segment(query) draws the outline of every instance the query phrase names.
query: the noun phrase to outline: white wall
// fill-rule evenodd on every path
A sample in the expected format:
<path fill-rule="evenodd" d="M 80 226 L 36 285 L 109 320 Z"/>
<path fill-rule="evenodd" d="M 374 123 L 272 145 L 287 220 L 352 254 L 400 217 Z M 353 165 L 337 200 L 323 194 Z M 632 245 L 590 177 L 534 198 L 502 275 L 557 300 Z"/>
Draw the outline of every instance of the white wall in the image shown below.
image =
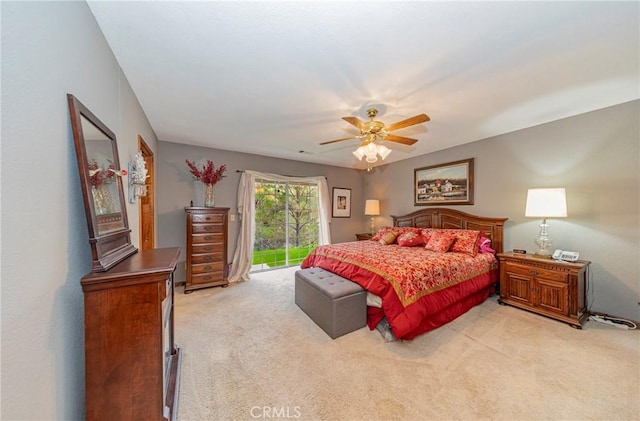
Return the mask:
<path fill-rule="evenodd" d="M 86 4 L 82 2 L 2 2 L 2 170 L 1 361 L 1 419 L 21 420 L 82 419 L 84 415 L 84 350 L 83 297 L 79 279 L 91 270 L 91 255 L 68 110 L 66 94 L 71 92 L 117 135 L 121 166 L 125 167 L 137 147 L 137 135 L 141 134 L 152 148 L 157 148 L 157 139 Z M 137 245 L 138 205 L 129 205 L 127 209 L 134 244 Z"/>
<path fill-rule="evenodd" d="M 556 248 L 579 251 L 583 259 L 592 261 L 590 287 L 588 298 L 590 309 L 640 321 L 640 173 L 640 100 L 623 104 L 445 150 L 380 167 L 364 179 L 366 196 L 382 198 L 381 204 L 387 223 L 391 223 L 390 214 L 401 215 L 420 209 L 413 206 L 413 169 L 468 158 L 475 158 L 475 203 L 471 206 L 455 206 L 460 210 L 475 214 L 509 218 L 505 226 L 505 250 L 519 248 L 534 251 L 536 247 L 533 241 L 541 221 L 524 217 L 527 189 L 538 187 L 565 187 L 567 192 L 568 218 L 549 220 L 550 232 Z"/>

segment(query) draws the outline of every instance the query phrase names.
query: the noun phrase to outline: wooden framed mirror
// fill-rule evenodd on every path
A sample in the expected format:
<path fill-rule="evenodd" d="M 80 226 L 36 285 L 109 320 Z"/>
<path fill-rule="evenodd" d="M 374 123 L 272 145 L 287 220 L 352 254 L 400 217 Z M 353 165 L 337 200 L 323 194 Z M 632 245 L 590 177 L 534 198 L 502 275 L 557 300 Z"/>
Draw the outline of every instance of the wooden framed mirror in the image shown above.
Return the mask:
<path fill-rule="evenodd" d="M 138 251 L 131 243 L 122 181 L 115 134 L 92 113 L 76 98 L 71 94 L 67 94 L 76 153 L 88 227 L 93 260 L 92 271 L 99 272 L 105 271 Z"/>

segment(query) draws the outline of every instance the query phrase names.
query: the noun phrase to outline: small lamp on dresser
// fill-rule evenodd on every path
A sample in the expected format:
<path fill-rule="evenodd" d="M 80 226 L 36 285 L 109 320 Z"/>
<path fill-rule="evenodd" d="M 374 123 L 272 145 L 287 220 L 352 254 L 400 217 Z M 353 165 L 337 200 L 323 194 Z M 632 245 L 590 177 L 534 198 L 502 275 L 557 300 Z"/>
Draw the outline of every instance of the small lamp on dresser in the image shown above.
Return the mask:
<path fill-rule="evenodd" d="M 542 218 L 542 224 L 540 225 L 538 237 L 535 239 L 535 243 L 540 248 L 535 254 L 539 257 L 551 258 L 552 252 L 550 248 L 552 244 L 549 236 L 548 229 L 547 218 L 554 217 L 567 217 L 566 193 L 564 188 L 541 188 L 537 189 L 528 189 L 525 213 L 525 217 L 535 217 Z"/>
<path fill-rule="evenodd" d="M 374 220 L 375 216 L 380 215 L 380 209 L 379 200 L 366 200 L 365 205 L 365 215 L 371 216 L 370 234 L 375 235 L 375 225 Z"/>

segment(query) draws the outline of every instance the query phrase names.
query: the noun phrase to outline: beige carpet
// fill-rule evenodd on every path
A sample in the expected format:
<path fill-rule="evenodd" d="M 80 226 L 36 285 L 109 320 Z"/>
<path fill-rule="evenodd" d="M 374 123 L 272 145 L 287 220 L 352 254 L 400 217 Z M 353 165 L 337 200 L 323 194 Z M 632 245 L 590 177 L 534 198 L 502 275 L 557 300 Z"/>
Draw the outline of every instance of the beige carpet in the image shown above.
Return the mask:
<path fill-rule="evenodd" d="M 335 420 L 449 420 L 453 419 L 544 420 L 640 420 L 640 334 L 589 321 L 582 330 L 514 308 L 500 306 L 494 297 L 447 325 L 407 342 L 385 343 L 378 332 L 363 328 L 333 341 L 294 304 L 294 274 L 295 268 L 256 274 L 250 281 L 223 288 L 210 288 L 185 295 L 178 288 L 175 305 L 176 340 L 183 352 L 178 420 L 243 420 L 266 419 Z"/>

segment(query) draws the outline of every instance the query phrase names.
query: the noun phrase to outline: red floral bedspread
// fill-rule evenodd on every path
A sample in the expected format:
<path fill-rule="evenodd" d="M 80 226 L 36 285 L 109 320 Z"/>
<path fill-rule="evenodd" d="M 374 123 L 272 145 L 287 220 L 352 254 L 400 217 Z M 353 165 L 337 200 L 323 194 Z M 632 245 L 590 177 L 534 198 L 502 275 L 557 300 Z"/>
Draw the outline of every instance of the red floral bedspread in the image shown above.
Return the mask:
<path fill-rule="evenodd" d="M 394 333 L 397 338 L 410 339 L 419 334 L 443 324 L 425 319 L 431 316 L 439 318 L 438 312 L 449 307 L 455 307 L 460 300 L 473 296 L 472 300 L 482 302 L 488 294 L 488 288 L 497 281 L 497 262 L 493 254 L 479 254 L 474 257 L 461 253 L 441 253 L 429 251 L 422 247 L 401 247 L 397 245 L 383 245 L 374 241 L 358 241 L 317 247 L 307 257 L 300 267 L 320 267 L 360 284 L 365 289 L 382 298 L 382 311 L 369 307 L 369 327 L 373 329 L 382 317 L 386 317 Z"/>

